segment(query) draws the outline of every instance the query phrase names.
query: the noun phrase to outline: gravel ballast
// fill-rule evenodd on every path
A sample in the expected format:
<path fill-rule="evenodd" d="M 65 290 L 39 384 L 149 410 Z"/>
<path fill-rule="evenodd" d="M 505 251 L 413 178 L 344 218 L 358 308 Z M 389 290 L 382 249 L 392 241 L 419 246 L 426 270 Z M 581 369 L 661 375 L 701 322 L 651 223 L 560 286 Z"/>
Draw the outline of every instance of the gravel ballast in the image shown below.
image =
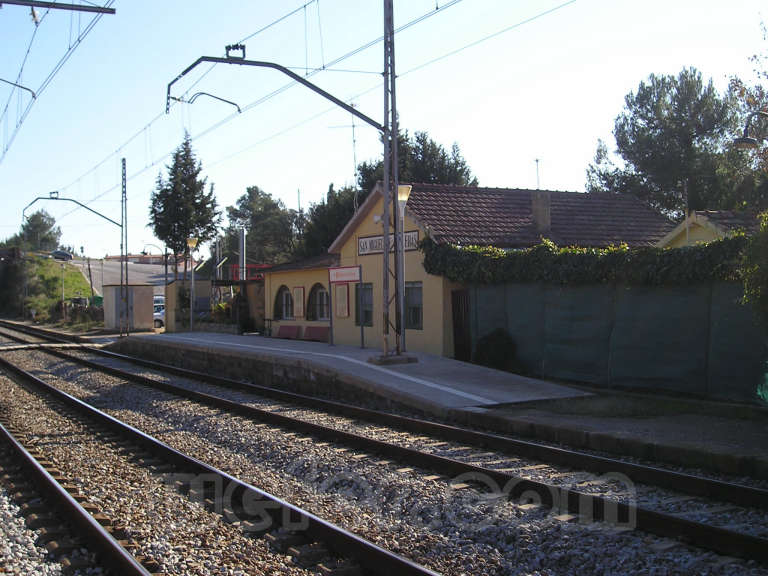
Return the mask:
<path fill-rule="evenodd" d="M 6 356 L 46 380 L 183 451 L 350 530 L 389 549 L 446 574 L 508 574 L 529 573 L 554 574 L 598 573 L 613 574 L 684 573 L 724 574 L 768 574 L 766 570 L 752 562 L 736 561 L 631 530 L 616 530 L 602 523 L 585 525 L 556 518 L 546 509 L 522 507 L 471 489 L 454 489 L 445 479 L 432 477 L 429 471 L 402 469 L 395 463 L 383 463 L 373 457 L 252 422 L 78 367 L 39 352 L 12 352 Z"/>
<path fill-rule="evenodd" d="M 35 438 L 38 448 L 87 499 L 114 522 L 125 525 L 128 535 L 140 546 L 135 553 L 157 561 L 163 573 L 185 575 L 208 575 L 215 574 L 240 575 L 261 573 L 302 576 L 306 571 L 292 564 L 290 558 L 276 553 L 270 549 L 265 541 L 246 536 L 237 527 L 224 523 L 219 515 L 212 513 L 173 490 L 163 478 L 134 463 L 116 448 L 95 438 L 93 431 L 71 418 L 60 415 L 39 398 L 4 378 L 0 378 L 0 394 L 3 399 L 2 404 L 11 422 Z"/>

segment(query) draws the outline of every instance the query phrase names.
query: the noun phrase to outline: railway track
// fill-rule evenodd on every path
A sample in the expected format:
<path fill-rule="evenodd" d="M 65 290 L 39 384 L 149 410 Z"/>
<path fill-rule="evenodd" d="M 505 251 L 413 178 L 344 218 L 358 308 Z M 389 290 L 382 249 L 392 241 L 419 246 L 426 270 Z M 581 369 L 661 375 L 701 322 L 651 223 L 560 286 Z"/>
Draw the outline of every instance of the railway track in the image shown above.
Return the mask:
<path fill-rule="evenodd" d="M 299 567 L 315 570 L 328 575 L 391 574 L 429 575 L 436 573 L 360 538 L 305 511 L 184 454 L 59 390 L 17 367 L 4 363 L 3 368 L 30 389 L 49 398 L 48 402 L 57 408 L 46 419 L 61 417 L 76 420 L 87 427 L 98 441 L 112 444 L 112 452 L 119 451 L 120 457 L 151 472 L 157 486 L 149 490 L 155 496 L 163 491 L 163 487 L 172 486 L 209 511 L 215 512 L 221 517 L 220 524 L 235 524 L 249 537 L 256 535 L 263 537 L 278 556 L 274 561 L 275 567 L 285 563 L 285 554 L 293 558 L 296 570 L 285 573 L 303 574 Z M 164 557 L 141 559 L 158 569 L 164 561 Z M 96 516 L 86 516 L 93 525 L 102 518 L 100 513 Z M 241 556 L 247 556 L 247 550 L 241 542 L 237 547 Z M 146 478 L 141 482 L 143 491 L 147 491 Z M 128 517 L 147 513 L 131 511 Z M 157 506 L 157 499 L 153 496 L 152 507 Z M 63 457 L 60 453 L 56 459 L 61 463 Z M 122 572 L 116 564 L 119 573 L 134 574 L 128 571 Z M 194 573 L 195 564 L 191 564 L 192 571 L 183 573 Z M 102 454 L 103 459 L 108 460 L 111 456 Z M 102 458 L 98 458 L 98 465 L 102 466 Z M 132 530 L 129 525 L 121 530 Z M 90 490 L 99 490 L 95 484 Z M 147 574 L 146 569 L 136 573 Z"/>
<path fill-rule="evenodd" d="M 557 470 L 543 464 L 504 458 L 506 452 L 520 446 L 504 444 L 500 438 L 402 418 L 397 424 L 418 425 L 419 433 L 429 424 L 433 436 L 417 438 L 409 431 L 385 441 L 338 429 L 361 427 L 353 423 L 336 422 L 335 428 L 314 423 L 286 415 L 291 408 L 284 405 L 264 409 L 253 406 L 255 387 L 230 381 L 224 383 L 250 392 L 238 392 L 233 399 L 178 386 L 134 372 L 127 373 L 113 366 L 104 366 L 82 356 L 75 358 L 60 350 L 48 350 L 64 359 L 81 363 L 91 369 L 104 371 L 119 378 L 152 387 L 227 411 L 334 442 L 454 477 L 459 476 L 468 483 L 487 490 L 490 482 L 497 488 L 505 485 L 504 495 L 518 501 L 523 497 L 522 506 L 549 506 L 561 516 L 593 521 L 608 519 L 625 526 L 631 521 L 635 527 L 652 533 L 681 539 L 721 553 L 766 561 L 764 532 L 765 518 L 760 511 L 739 509 L 666 492 L 655 496 L 656 510 L 637 505 L 625 491 L 615 487 L 616 478 L 597 478 L 580 472 Z M 736 500 L 743 506 L 765 507 L 765 492 L 758 489 L 682 475 L 670 483 L 693 480 L 710 483 L 704 487 L 693 487 L 694 492 L 709 494 L 735 488 L 725 500 Z M 468 451 L 466 446 L 434 441 L 435 437 L 453 433 L 465 438 L 470 434 L 470 443 L 483 446 L 503 444 L 503 451 L 482 453 Z M 353 411 L 357 417 L 364 415 L 375 420 L 383 415 L 326 402 L 336 411 Z M 403 443 L 420 445 L 418 449 L 402 447 Z M 653 469 L 643 472 L 658 474 L 665 472 Z M 113 363 L 117 356 L 109 354 Z M 574 484 L 583 489 L 575 491 Z M 717 526 L 718 519 L 725 527 Z M 531 443 L 522 443 L 529 449 Z M 639 498 L 649 498 L 647 493 Z M 297 395 L 289 395 L 292 401 Z"/>
<path fill-rule="evenodd" d="M 105 567 L 128 576 L 150 576 L 150 571 L 128 552 L 119 541 L 124 535 L 121 528 L 114 525 L 104 516 L 93 516 L 81 503 L 85 498 L 74 486 L 66 484 L 60 472 L 31 445 L 28 450 L 24 444 L 31 444 L 28 438 L 8 423 L 6 417 L 0 417 L 0 484 L 18 507 L 27 529 L 32 531 L 35 545 L 45 550 L 45 556 L 40 558 L 4 557 L 0 566 L 16 570 L 25 569 L 30 573 L 37 573 L 42 567 L 55 565 L 66 571 L 78 571 L 87 572 L 104 571 Z"/>

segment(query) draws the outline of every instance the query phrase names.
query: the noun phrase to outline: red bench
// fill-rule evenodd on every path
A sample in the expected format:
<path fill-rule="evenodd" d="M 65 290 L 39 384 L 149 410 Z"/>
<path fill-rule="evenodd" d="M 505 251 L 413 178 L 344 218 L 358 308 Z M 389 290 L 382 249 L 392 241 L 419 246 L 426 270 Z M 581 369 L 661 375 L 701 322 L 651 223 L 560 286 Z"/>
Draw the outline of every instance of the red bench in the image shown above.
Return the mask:
<path fill-rule="evenodd" d="M 301 326 L 295 325 L 281 325 L 278 330 L 276 336 L 277 338 L 294 339 L 301 339 Z"/>
<path fill-rule="evenodd" d="M 304 329 L 304 340 L 308 340 L 322 342 L 329 342 L 329 331 L 330 331 L 328 326 L 306 326 Z"/>

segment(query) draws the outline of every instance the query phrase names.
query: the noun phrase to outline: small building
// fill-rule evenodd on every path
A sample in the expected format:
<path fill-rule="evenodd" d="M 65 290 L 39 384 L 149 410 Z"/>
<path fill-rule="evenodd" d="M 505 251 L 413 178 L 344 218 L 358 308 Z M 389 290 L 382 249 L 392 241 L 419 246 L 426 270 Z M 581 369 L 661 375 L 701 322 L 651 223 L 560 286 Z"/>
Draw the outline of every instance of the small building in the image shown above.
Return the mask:
<path fill-rule="evenodd" d="M 657 243 L 657 247 L 668 248 L 675 248 L 709 242 L 727 237 L 742 231 L 749 235 L 756 233 L 759 229 L 759 219 L 756 211 L 707 210 L 709 211 L 694 211 L 690 215 L 667 234 Z"/>
<path fill-rule="evenodd" d="M 131 330 L 152 330 L 154 326 L 153 311 L 154 313 L 153 300 L 154 286 L 147 284 L 129 284 L 127 288 L 127 327 Z M 121 316 L 122 306 L 120 285 L 103 285 L 103 294 L 104 322 L 106 329 L 121 330 Z"/>
<path fill-rule="evenodd" d="M 507 249 L 531 247 L 546 237 L 559 245 L 602 247 L 624 243 L 630 246 L 653 246 L 674 227 L 674 223 L 642 202 L 629 195 L 470 187 L 430 184 L 414 184 L 406 206 L 404 227 L 405 241 L 405 332 L 407 350 L 462 358 L 469 327 L 467 321 L 468 299 L 466 287 L 426 272 L 418 244 L 428 234 L 436 241 L 460 245 L 489 245 Z M 329 253 L 309 260 L 276 266 L 265 272 L 265 307 L 275 336 L 326 341 L 332 313 L 334 342 L 347 345 L 361 345 L 361 322 L 364 346 L 381 349 L 383 345 L 383 240 L 380 216 L 383 212 L 381 187 L 379 183 L 329 248 Z M 334 285 L 333 292 L 329 294 L 329 267 L 361 266 L 362 283 Z M 389 316 L 394 323 L 393 305 Z"/>

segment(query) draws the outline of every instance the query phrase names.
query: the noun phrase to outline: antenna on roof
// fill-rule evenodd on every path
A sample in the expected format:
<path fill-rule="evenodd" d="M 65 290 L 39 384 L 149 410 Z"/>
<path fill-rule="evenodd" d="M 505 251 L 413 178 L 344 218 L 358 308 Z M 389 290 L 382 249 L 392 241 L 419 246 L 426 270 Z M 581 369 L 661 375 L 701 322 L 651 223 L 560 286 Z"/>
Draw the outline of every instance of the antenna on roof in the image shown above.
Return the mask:
<path fill-rule="evenodd" d="M 536 166 L 536 188 L 540 190 L 539 170 L 539 165 L 540 159 L 536 158 L 535 160 Z"/>

